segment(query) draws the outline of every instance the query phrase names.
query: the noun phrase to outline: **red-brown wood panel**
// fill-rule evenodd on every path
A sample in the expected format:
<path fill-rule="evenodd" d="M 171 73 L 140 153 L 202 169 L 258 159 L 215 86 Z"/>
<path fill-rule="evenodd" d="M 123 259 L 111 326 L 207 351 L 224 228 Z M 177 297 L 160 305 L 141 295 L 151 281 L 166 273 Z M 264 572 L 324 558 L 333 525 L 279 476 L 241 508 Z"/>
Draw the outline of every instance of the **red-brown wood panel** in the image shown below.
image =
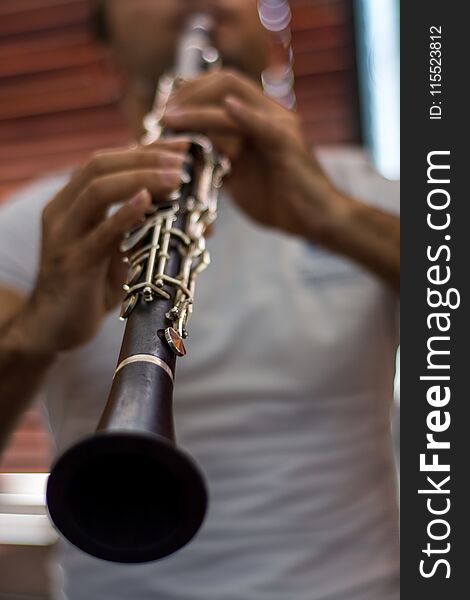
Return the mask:
<path fill-rule="evenodd" d="M 93 42 L 88 25 L 88 15 L 92 0 L 0 0 L 0 202 L 24 184 L 46 173 L 79 163 L 94 149 L 122 144 L 127 140 L 126 126 L 119 110 L 119 86 L 109 71 L 102 50 Z M 352 0 L 292 0 L 293 16 L 292 23 L 298 109 L 305 121 L 305 132 L 312 143 L 356 142 L 359 138 L 358 108 L 352 12 Z M 38 411 L 33 409 L 26 414 L 0 464 L 0 470 L 37 471 L 47 469 L 50 448 Z"/>

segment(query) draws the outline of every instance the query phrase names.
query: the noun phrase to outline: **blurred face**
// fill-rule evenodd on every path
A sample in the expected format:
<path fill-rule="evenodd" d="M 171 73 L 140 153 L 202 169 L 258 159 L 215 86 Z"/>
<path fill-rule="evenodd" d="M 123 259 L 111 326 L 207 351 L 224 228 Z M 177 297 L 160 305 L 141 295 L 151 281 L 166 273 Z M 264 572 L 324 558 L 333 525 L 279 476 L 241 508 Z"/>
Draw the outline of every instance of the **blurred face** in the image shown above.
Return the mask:
<path fill-rule="evenodd" d="M 266 64 L 267 49 L 265 32 L 258 17 L 256 0 L 107 0 L 107 11 L 113 46 L 118 62 L 128 74 L 142 77 L 154 81 L 172 62 L 177 42 L 189 14 L 196 12 L 207 12 L 214 18 L 214 44 L 221 53 L 224 66 L 239 70 L 257 79 Z"/>

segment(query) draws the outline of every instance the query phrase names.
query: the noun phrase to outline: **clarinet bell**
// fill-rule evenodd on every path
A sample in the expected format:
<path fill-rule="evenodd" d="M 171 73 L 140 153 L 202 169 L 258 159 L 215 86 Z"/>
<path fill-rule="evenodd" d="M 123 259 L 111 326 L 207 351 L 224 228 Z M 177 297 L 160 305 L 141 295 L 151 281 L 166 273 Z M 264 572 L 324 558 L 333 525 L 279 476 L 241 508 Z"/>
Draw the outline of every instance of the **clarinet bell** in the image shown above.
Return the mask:
<path fill-rule="evenodd" d="M 206 513 L 207 493 L 203 478 L 193 459 L 163 436 L 146 432 L 102 431 L 85 439 L 65 452 L 54 465 L 47 485 L 47 501 L 50 516 L 54 524 L 72 544 L 96 558 L 123 563 L 140 563 L 156 560 L 172 554 L 190 541 L 198 530 Z"/>
<path fill-rule="evenodd" d="M 55 526 L 72 544 L 91 555 L 104 560 L 125 563 L 138 563 L 156 560 L 172 554 L 191 540 L 202 524 L 208 504 L 208 494 L 204 478 L 194 459 L 176 445 L 175 439 L 172 404 L 173 383 L 167 372 L 153 362 L 130 362 L 116 373 L 107 404 L 96 433 L 85 438 L 65 451 L 53 465 L 47 487 L 47 503 L 50 516 Z M 161 352 L 173 369 L 169 347 L 162 347 Z M 136 310 L 134 323 L 147 322 Z M 159 310 L 158 304 L 152 304 L 152 310 Z M 145 333 L 151 338 L 147 327 Z"/>

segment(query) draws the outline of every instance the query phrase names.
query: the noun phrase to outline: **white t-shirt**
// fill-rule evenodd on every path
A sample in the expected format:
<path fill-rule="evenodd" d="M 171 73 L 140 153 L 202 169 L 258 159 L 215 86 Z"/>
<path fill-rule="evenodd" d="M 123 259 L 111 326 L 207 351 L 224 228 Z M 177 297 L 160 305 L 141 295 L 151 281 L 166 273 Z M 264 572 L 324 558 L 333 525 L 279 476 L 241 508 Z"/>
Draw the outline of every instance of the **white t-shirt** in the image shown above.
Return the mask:
<path fill-rule="evenodd" d="M 156 563 L 123 566 L 93 559 L 62 541 L 58 555 L 61 591 L 56 597 L 71 600 L 374 600 L 397 600 L 399 563 L 397 506 L 390 429 L 390 415 L 397 334 L 397 298 L 376 278 L 356 264 L 303 241 L 253 224 L 229 199 L 222 198 L 215 232 L 208 242 L 213 264 L 198 278 L 195 307 L 189 326 L 188 355 L 178 361 L 175 391 L 175 418 L 178 441 L 197 459 L 208 479 L 211 500 L 207 519 L 193 541 L 177 553 Z M 47 381 L 45 406 L 58 451 L 94 430 L 108 394 L 124 328 L 114 312 L 108 316 L 95 339 L 80 349 L 60 356 Z M 42 207 L 67 178 L 60 176 L 37 183 L 0 210 L 0 284 L 28 292 L 33 285 L 37 261 Z M 347 192 L 385 210 L 398 212 L 399 186 L 376 175 L 362 152 L 353 150 L 322 151 L 319 158 L 336 184 Z"/>

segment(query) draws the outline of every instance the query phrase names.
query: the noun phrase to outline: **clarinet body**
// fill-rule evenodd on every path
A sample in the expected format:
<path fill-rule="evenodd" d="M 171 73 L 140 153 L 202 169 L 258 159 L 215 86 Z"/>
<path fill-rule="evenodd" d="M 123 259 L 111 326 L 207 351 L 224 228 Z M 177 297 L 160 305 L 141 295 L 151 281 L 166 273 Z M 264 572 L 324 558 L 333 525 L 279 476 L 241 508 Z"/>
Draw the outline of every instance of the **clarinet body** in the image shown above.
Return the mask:
<path fill-rule="evenodd" d="M 205 244 L 205 230 L 216 218 L 218 192 L 229 166 L 227 161 L 219 156 L 205 136 L 189 133 L 190 144 L 181 187 L 165 204 L 155 202 L 145 221 L 125 236 L 120 249 L 128 255 L 129 271 L 120 317 L 127 321 L 121 349 L 108 400 L 96 432 L 65 451 L 53 465 L 47 488 L 47 501 L 50 517 L 57 529 L 74 545 L 95 557 L 116 562 L 146 562 L 167 556 L 185 545 L 196 533 L 204 519 L 208 496 L 204 477 L 194 460 L 185 452 L 176 446 L 172 406 L 176 358 L 185 354 L 184 340 L 187 335 L 187 324 L 192 308 L 197 275 L 210 263 Z M 153 109 L 144 120 L 145 134 L 141 143 L 149 144 L 167 134 L 160 125 L 160 118 L 175 86 L 218 64 L 218 53 L 210 43 L 210 22 L 203 14 L 192 18 L 180 43 L 174 73 L 161 77 Z"/>

